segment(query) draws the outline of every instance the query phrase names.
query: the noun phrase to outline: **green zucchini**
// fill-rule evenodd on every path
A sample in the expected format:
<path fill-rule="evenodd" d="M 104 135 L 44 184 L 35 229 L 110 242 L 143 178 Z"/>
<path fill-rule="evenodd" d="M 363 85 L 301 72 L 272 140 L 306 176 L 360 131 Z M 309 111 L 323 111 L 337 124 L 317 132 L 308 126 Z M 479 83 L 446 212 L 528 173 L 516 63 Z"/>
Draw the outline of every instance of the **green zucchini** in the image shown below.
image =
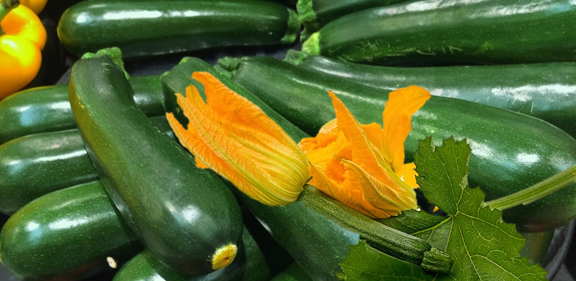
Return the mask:
<path fill-rule="evenodd" d="M 292 263 L 291 265 L 274 277 L 271 281 L 312 281 L 300 266 L 296 263 Z"/>
<path fill-rule="evenodd" d="M 219 177 L 210 170 L 203 170 L 196 167 L 194 158 L 175 142 L 160 131 L 136 106 L 132 98 L 132 90 L 121 68 L 107 56 L 80 59 L 72 68 L 69 86 L 69 97 L 72 109 L 89 155 L 104 186 L 121 213 L 146 247 L 162 262 L 185 274 L 206 274 L 216 270 L 221 259 L 230 260 L 233 256 L 242 232 L 242 218 L 237 201 Z"/>
<path fill-rule="evenodd" d="M 321 27 L 334 20 L 345 15 L 375 7 L 386 6 L 407 1 L 409 0 L 299 0 L 296 6 L 300 21 L 305 27 L 301 40 L 306 39 L 313 33 L 319 30 Z"/>
<path fill-rule="evenodd" d="M 576 141 L 566 133 L 544 121 L 525 115 L 488 106 L 455 99 L 433 96 L 412 118 L 412 129 L 405 143 L 407 161 L 411 161 L 419 140 L 431 135 L 438 146 L 443 139 L 453 136 L 457 139 L 466 138 L 472 149 L 469 165 L 470 171 L 468 178 L 471 186 L 481 186 L 486 195 L 486 201 L 510 194 L 532 185 L 576 164 Z M 334 118 L 332 103 L 327 93 L 332 89 L 361 123 L 382 122 L 382 112 L 388 96 L 388 92 L 308 70 L 272 58 L 258 57 L 239 62 L 231 73 L 234 81 L 259 98 L 300 128 L 310 134 L 316 134 L 321 126 Z M 564 225 L 576 216 L 576 184 L 572 184 L 527 206 L 520 206 L 504 211 L 504 221 L 516 223 L 519 230 L 534 232 L 548 230 Z M 231 65 L 228 61 L 224 66 Z"/>
<path fill-rule="evenodd" d="M 305 268 L 306 272 L 315 279 L 330 280 L 336 278 L 336 273 L 341 271 L 338 264 L 349 252 L 348 246 L 357 244 L 360 238 L 367 240 L 369 244 L 388 254 L 419 265 L 436 272 L 447 272 L 450 267 L 449 258 L 443 252 L 439 253 L 423 240 L 400 232 L 357 214 L 328 199 L 317 192 L 305 191 L 296 202 L 283 207 L 270 207 L 253 200 L 232 187 L 231 188 L 248 208 L 271 232 L 276 241 L 288 251 L 299 265 Z M 307 135 L 271 109 L 259 99 L 239 86 L 206 63 L 198 59 L 187 58 L 162 77 L 166 109 L 176 113 L 180 113 L 176 101 L 172 98 L 176 92 L 183 93 L 186 86 L 190 84 L 191 73 L 198 71 L 209 72 L 217 78 L 228 87 L 257 105 L 283 128 L 296 142 Z M 434 267 L 427 266 L 438 261 L 442 266 Z M 423 260 L 425 252 L 432 255 Z M 308 186 L 306 190 L 315 188 Z"/>
<path fill-rule="evenodd" d="M 75 185 L 92 181 L 98 178 L 97 174 L 88 156 L 80 135 L 77 129 L 36 134 L 19 138 L 0 145 L 0 204 L 0 212 L 8 215 L 15 212 L 29 202 L 47 193 Z M 173 133 L 164 116 L 150 118 L 158 128 L 173 138 Z"/>
<path fill-rule="evenodd" d="M 303 51 L 352 62 L 393 65 L 470 64 L 499 64 L 574 61 L 576 57 L 573 52 L 576 35 L 569 29 L 576 21 L 576 2 L 568 0 L 531 1 L 521 0 L 486 0 L 472 1 L 450 0 L 427 0 L 418 2 L 408 2 L 386 7 L 373 8 L 344 16 L 327 24 L 309 38 L 303 45 Z"/>
<path fill-rule="evenodd" d="M 413 85 L 418 85 L 428 90 L 433 95 L 460 99 L 510 110 L 533 116 L 544 120 L 562 129 L 574 137 L 576 136 L 576 81 L 576 63 L 565 62 L 557 63 L 469 66 L 429 67 L 412 67 L 408 68 L 362 65 L 343 62 L 328 58 L 292 51 L 287 56 L 286 61 L 304 68 L 329 75 L 333 75 L 341 79 L 389 91 Z"/>
<path fill-rule="evenodd" d="M 68 99 L 68 91 L 67 84 L 29 89 L 12 95 L 0 102 L 0 144 L 19 137 L 36 133 L 56 131 L 75 128 L 76 126 L 71 110 Z M 159 78 L 158 76 L 144 76 L 140 77 L 134 77 L 129 80 L 134 90 L 134 100 L 147 116 L 157 116 L 162 114 L 164 110 L 162 103 L 162 96 Z"/>
<path fill-rule="evenodd" d="M 0 249 L 1 261 L 8 270 L 20 280 L 78 280 L 110 268 L 107 261 L 108 256 L 120 264 L 126 261 L 143 249 L 134 234 L 130 231 L 125 222 L 118 214 L 100 182 L 95 181 L 51 193 L 41 197 L 27 205 L 11 216 L 2 229 L 0 236 Z"/>
<path fill-rule="evenodd" d="M 232 264 L 223 269 L 206 275 L 194 276 L 185 275 L 170 268 L 160 262 L 147 250 L 143 251 L 123 266 L 114 277 L 113 281 L 142 281 L 146 280 L 163 281 L 268 281 L 271 277 L 266 260 L 260 249 L 248 230 L 244 228 L 239 252 Z"/>
<path fill-rule="evenodd" d="M 66 11 L 60 19 L 58 30 L 59 37 L 65 48 L 79 57 L 86 52 L 94 52 L 98 49 L 115 46 L 122 50 L 124 58 L 141 57 L 211 48 L 232 46 L 267 45 L 284 43 L 289 44 L 294 42 L 300 27 L 296 13 L 279 3 L 268 1 L 238 0 L 217 1 L 205 0 L 179 0 L 163 1 L 143 0 L 131 1 L 116 1 L 103 0 L 99 1 L 87 1 L 76 4 Z M 138 9 L 134 10 L 136 4 Z"/>

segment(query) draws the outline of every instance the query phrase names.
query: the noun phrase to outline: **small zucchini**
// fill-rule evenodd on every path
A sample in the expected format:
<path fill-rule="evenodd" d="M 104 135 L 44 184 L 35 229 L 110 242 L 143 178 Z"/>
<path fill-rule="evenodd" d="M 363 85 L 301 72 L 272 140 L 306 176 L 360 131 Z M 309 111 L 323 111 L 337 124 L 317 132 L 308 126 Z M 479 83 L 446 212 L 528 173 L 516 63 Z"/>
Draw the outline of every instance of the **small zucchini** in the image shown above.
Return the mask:
<path fill-rule="evenodd" d="M 390 67 L 365 65 L 349 63 L 319 56 L 313 56 L 301 52 L 291 51 L 287 56 L 286 61 L 304 69 L 308 69 L 316 72 L 335 76 L 341 79 L 389 91 L 413 85 L 418 85 L 428 90 L 432 95 L 460 99 L 510 110 L 533 116 L 546 121 L 562 129 L 576 138 L 576 78 L 576 63 L 569 62 L 530 64 L 490 65 L 435 67 Z"/>
<path fill-rule="evenodd" d="M 520 0 L 494 1 L 490 0 L 465 1 L 458 0 L 426 0 L 417 2 L 412 1 L 391 6 L 368 9 L 341 17 L 327 24 L 309 38 L 303 45 L 303 51 L 310 53 L 352 62 L 375 64 L 396 65 L 481 64 L 501 64 L 574 61 L 573 48 L 576 35 L 571 30 L 576 14 L 576 2 L 567 0 L 530 1 Z"/>
<path fill-rule="evenodd" d="M 227 267 L 221 270 L 205 275 L 195 276 L 191 276 L 180 273 L 163 264 L 159 261 L 146 249 L 126 263 L 117 273 L 112 281 L 139 281 L 143 280 L 166 281 L 269 281 L 271 277 L 266 260 L 258 245 L 248 230 L 244 228 L 238 254 L 234 261 Z"/>
<path fill-rule="evenodd" d="M 58 131 L 75 128 L 76 126 L 68 99 L 68 89 L 67 85 L 50 86 L 34 88 L 22 91 L 8 97 L 0 102 L 0 145 L 10 140 L 32 134 L 46 132 Z M 162 95 L 160 84 L 159 76 L 144 76 L 140 77 L 131 77 L 130 83 L 134 91 L 134 100 L 143 111 L 149 116 L 157 116 L 163 114 Z"/>
<path fill-rule="evenodd" d="M 163 263 L 185 274 L 206 274 L 227 266 L 233 260 L 242 232 L 242 218 L 237 201 L 221 179 L 213 171 L 197 168 L 193 157 L 174 141 L 162 133 L 137 107 L 132 97 L 133 92 L 121 68 L 105 55 L 77 60 L 72 68 L 69 89 L 70 104 L 89 155 L 106 190 L 130 226 L 150 252 Z"/>
<path fill-rule="evenodd" d="M 92 181 L 98 178 L 97 174 L 83 144 L 80 133 L 75 129 L 42 133 L 22 137 L 0 145 L 0 185 L 0 212 L 8 215 L 12 214 L 29 202 L 45 194 L 71 186 Z M 173 133 L 164 116 L 149 118 L 160 130 L 173 137 Z"/>
<path fill-rule="evenodd" d="M 294 42 L 300 27 L 296 13 L 282 4 L 270 1 L 236 0 L 217 1 L 207 0 L 173 0 L 169 1 L 137 0 L 139 1 L 87 1 L 76 4 L 66 11 L 60 19 L 58 30 L 59 38 L 66 49 L 79 57 L 86 52 L 94 52 L 100 49 L 115 46 L 122 50 L 124 58 L 142 57 L 211 48 L 232 46 L 269 45 L 282 43 L 289 44 Z M 133 9 L 136 4 L 138 9 Z"/>
<path fill-rule="evenodd" d="M 412 118 L 412 129 L 405 143 L 406 160 L 410 161 L 418 146 L 418 140 L 431 136 L 438 146 L 441 141 L 452 136 L 457 139 L 466 138 L 472 149 L 469 164 L 470 172 L 468 178 L 471 186 L 481 186 L 487 201 L 522 190 L 576 164 L 576 140 L 558 128 L 534 117 L 475 103 L 455 99 L 433 96 Z M 260 98 L 272 108 L 309 134 L 316 134 L 321 126 L 335 117 L 328 91 L 333 90 L 361 123 L 382 122 L 382 112 L 389 92 L 354 83 L 332 76 L 304 69 L 272 58 L 258 57 L 232 64 L 226 60 L 222 67 L 232 66 L 233 81 Z M 566 224 L 576 217 L 576 184 L 571 184 L 563 189 L 530 204 L 509 209 L 503 212 L 504 221 L 516 223 L 519 230 L 535 232 L 549 230 Z"/>
<path fill-rule="evenodd" d="M 79 280 L 110 268 L 106 258 L 111 258 L 120 265 L 142 250 L 142 246 L 120 216 L 99 181 L 95 181 L 54 192 L 41 197 L 27 205 L 11 216 L 2 229 L 0 236 L 0 254 L 2 263 L 10 272 L 20 280 L 50 281 L 55 280 Z"/>

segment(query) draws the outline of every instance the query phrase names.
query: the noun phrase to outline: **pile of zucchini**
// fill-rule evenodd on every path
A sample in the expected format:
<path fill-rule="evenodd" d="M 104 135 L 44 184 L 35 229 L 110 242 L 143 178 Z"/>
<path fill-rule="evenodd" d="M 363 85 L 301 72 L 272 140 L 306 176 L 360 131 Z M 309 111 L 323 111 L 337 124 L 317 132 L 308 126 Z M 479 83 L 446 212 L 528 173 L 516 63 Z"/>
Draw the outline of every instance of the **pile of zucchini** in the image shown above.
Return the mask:
<path fill-rule="evenodd" d="M 231 89 L 255 103 L 296 141 L 312 135 L 335 115 L 327 90 L 334 90 L 361 123 L 379 122 L 390 90 L 416 84 L 429 90 L 433 96 L 413 118 L 412 130 L 406 142 L 406 161 L 411 161 L 420 140 L 431 135 L 438 145 L 445 138 L 467 139 L 471 148 L 469 185 L 482 187 L 488 201 L 524 189 L 576 164 L 576 57 L 573 53 L 576 42 L 571 28 L 576 21 L 576 2 L 568 0 L 529 1 L 507 0 L 450 1 L 334 0 L 265 1 L 261 0 L 93 0 L 76 3 L 62 15 L 57 32 L 64 47 L 74 56 L 118 46 L 127 62 L 180 52 L 185 59 L 161 76 L 128 77 L 115 49 L 84 56 L 73 65 L 69 84 L 29 89 L 0 101 L 0 212 L 11 216 L 0 232 L 0 261 L 20 280 L 78 280 L 116 269 L 115 281 L 152 280 L 337 280 L 343 276 L 339 264 L 359 240 L 367 240 L 367 246 L 435 273 L 448 273 L 456 260 L 418 238 L 361 215 L 308 186 L 296 202 L 283 207 L 269 207 L 250 199 L 210 170 L 197 169 L 193 158 L 174 138 L 164 114 L 171 111 L 183 125 L 188 122 L 176 102 L 174 93 L 184 93 L 194 71 L 210 72 Z M 571 185 L 533 203 L 504 211 L 503 219 L 524 232 L 550 232 L 576 218 L 576 183 Z M 223 58 L 214 66 L 191 56 L 197 50 L 287 44 L 293 47 L 303 24 L 301 51 L 290 50 L 284 61 L 269 57 Z"/>

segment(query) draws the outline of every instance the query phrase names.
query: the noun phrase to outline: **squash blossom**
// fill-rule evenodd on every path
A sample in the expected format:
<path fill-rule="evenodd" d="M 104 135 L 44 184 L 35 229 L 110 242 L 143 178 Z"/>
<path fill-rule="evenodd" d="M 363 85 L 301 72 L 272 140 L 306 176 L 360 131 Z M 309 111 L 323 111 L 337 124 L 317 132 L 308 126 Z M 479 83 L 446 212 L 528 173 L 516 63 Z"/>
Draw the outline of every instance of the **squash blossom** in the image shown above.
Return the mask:
<path fill-rule="evenodd" d="M 206 98 L 206 103 L 192 84 L 186 90 L 186 97 L 176 93 L 178 103 L 189 121 L 188 130 L 184 128 L 171 113 L 167 114 L 167 118 L 178 139 L 196 158 L 196 163 L 198 167 L 211 169 L 231 182 L 240 190 L 252 198 L 267 205 L 285 205 L 295 201 L 310 177 L 307 158 L 297 144 L 271 119 L 257 106 L 231 90 L 209 73 L 195 72 L 192 77 L 203 84 Z"/>
<path fill-rule="evenodd" d="M 403 210 L 414 209 L 417 205 L 414 188 L 418 188 L 414 163 L 404 164 L 404 142 L 411 129 L 411 117 L 430 97 L 430 93 L 421 87 L 411 86 L 390 93 L 383 114 L 383 128 L 378 124 L 361 125 L 332 91 L 329 92 L 337 117 L 323 126 L 316 137 L 303 139 L 299 144 L 311 163 L 309 169 L 312 176 L 310 183 L 328 195 L 371 218 L 384 218 L 397 215 Z"/>

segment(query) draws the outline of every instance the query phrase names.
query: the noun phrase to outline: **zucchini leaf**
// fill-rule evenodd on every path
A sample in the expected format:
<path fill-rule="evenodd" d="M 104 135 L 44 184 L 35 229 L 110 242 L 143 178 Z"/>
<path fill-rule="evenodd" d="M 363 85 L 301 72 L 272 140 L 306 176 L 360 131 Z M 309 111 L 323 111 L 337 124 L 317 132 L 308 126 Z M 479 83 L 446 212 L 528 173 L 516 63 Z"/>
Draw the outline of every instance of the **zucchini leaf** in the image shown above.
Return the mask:
<path fill-rule="evenodd" d="M 480 188 L 469 188 L 467 179 L 468 169 L 468 161 L 471 150 L 464 140 L 456 142 L 453 138 L 445 140 L 442 147 L 435 147 L 430 137 L 422 141 L 415 157 L 416 170 L 418 174 L 417 182 L 428 200 L 448 214 L 436 224 L 428 227 L 423 223 L 416 224 L 408 219 L 416 215 L 408 213 L 404 219 L 404 227 L 413 229 L 412 234 L 426 240 L 433 246 L 443 250 L 450 254 L 455 261 L 451 273 L 447 275 L 437 275 L 434 280 L 546 280 L 546 271 L 538 265 L 530 265 L 527 259 L 519 257 L 519 252 L 526 240 L 517 233 L 513 224 L 507 224 L 502 221 L 502 212 L 484 204 L 484 194 Z"/>
<path fill-rule="evenodd" d="M 424 271 L 420 266 L 404 261 L 395 258 L 377 250 L 368 245 L 364 240 L 360 240 L 358 244 L 350 247 L 350 252 L 340 264 L 345 276 L 342 276 L 342 280 L 351 281 L 384 280 L 398 281 L 403 280 L 411 280 L 415 281 L 422 280 L 430 280 L 431 276 Z"/>

